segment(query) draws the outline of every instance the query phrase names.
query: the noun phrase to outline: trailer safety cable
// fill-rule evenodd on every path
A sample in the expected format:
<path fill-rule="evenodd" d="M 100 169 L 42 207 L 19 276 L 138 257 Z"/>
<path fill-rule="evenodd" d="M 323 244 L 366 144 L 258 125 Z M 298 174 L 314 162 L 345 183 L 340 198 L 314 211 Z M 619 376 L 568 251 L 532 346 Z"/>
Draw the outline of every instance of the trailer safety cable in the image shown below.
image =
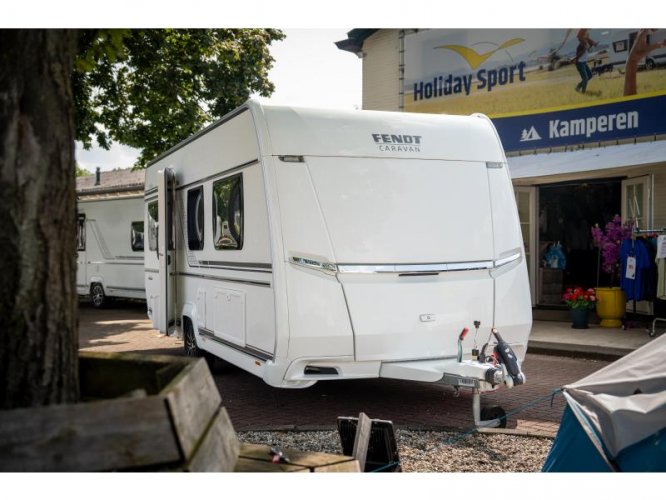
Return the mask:
<path fill-rule="evenodd" d="M 562 392 L 562 388 L 553 390 L 550 394 L 532 401 L 521 407 L 507 413 L 503 416 L 498 418 L 498 420 L 505 420 L 509 417 L 538 405 L 545 401 L 549 400 L 551 401 L 550 405 L 552 406 L 554 401 L 555 396 Z M 453 445 L 478 431 L 478 427 L 472 427 L 472 428 L 464 432 L 461 435 L 451 438 L 443 443 L 446 445 Z"/>
<path fill-rule="evenodd" d="M 378 472 L 382 471 L 391 467 L 400 465 L 400 461 L 396 461 L 382 466 L 369 472 Z"/>

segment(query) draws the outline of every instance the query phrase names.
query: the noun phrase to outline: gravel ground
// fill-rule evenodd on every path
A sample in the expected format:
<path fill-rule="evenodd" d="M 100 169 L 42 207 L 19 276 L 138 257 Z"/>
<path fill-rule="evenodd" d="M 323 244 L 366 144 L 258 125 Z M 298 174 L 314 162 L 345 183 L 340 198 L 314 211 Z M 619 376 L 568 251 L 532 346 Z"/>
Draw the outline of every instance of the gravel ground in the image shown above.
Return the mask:
<path fill-rule="evenodd" d="M 395 433 L 403 472 L 540 472 L 553 440 L 548 438 L 518 436 L 503 434 L 473 434 L 464 436 L 460 433 L 452 432 L 400 430 Z M 274 431 L 272 432 L 238 432 L 238 438 L 243 442 L 275 445 L 281 448 L 292 448 L 303 451 L 343 454 L 337 431 L 298 432 L 292 431 Z"/>

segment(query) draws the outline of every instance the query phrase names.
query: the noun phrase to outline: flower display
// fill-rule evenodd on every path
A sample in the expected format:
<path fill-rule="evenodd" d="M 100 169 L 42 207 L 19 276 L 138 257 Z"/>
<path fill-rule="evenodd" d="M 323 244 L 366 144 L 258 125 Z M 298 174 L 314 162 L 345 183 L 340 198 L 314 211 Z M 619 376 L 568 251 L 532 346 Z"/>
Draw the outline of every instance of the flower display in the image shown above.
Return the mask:
<path fill-rule="evenodd" d="M 592 238 L 595 246 L 600 249 L 602 265 L 601 263 L 601 270 L 610 275 L 613 281 L 618 281 L 620 265 L 619 262 L 621 244 L 624 239 L 631 237 L 632 227 L 632 223 L 622 223 L 622 219 L 619 215 L 615 215 L 613 219 L 607 223 L 602 230 L 597 223 L 591 230 Z"/>
<path fill-rule="evenodd" d="M 583 309 L 594 310 L 597 300 L 595 290 L 591 288 L 585 289 L 581 287 L 574 288 L 567 288 L 562 297 L 563 302 L 565 302 L 570 309 Z"/>

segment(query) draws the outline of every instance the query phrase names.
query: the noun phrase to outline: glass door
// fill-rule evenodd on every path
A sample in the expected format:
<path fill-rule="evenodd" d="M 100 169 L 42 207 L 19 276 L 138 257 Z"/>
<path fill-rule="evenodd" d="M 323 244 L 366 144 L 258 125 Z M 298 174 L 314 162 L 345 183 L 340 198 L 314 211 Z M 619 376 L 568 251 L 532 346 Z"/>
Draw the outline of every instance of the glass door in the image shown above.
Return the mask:
<path fill-rule="evenodd" d="M 536 238 L 536 228 L 535 224 L 536 216 L 536 187 L 515 187 L 514 191 L 516 199 L 527 264 L 530 286 L 532 306 L 536 305 L 536 281 L 535 277 L 536 269 L 536 255 L 535 251 L 537 247 Z"/>
<path fill-rule="evenodd" d="M 643 176 L 622 180 L 622 211 L 621 216 L 623 221 L 634 221 L 637 228 L 642 229 L 652 228 L 652 201 L 651 197 L 652 189 L 652 175 Z"/>
<path fill-rule="evenodd" d="M 622 180 L 622 209 L 621 216 L 623 221 L 633 221 L 636 227 L 640 229 L 647 229 L 652 228 L 652 185 L 653 179 L 652 174 L 638 177 Z M 644 314 L 653 314 L 653 304 L 649 301 L 627 301 L 626 311 Z"/>

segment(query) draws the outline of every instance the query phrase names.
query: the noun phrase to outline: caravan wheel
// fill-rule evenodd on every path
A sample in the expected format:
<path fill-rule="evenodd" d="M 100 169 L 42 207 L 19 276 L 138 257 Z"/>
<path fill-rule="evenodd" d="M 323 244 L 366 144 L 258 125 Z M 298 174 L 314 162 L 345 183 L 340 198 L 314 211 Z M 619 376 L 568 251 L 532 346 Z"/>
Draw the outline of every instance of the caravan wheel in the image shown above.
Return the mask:
<path fill-rule="evenodd" d="M 201 357 L 203 353 L 198 347 L 193 329 L 192 323 L 187 317 L 184 321 L 184 348 L 186 356 L 191 357 Z"/>
<path fill-rule="evenodd" d="M 94 283 L 91 285 L 90 294 L 92 303 L 95 308 L 102 308 L 106 303 L 106 298 L 103 287 L 101 283 Z"/>

